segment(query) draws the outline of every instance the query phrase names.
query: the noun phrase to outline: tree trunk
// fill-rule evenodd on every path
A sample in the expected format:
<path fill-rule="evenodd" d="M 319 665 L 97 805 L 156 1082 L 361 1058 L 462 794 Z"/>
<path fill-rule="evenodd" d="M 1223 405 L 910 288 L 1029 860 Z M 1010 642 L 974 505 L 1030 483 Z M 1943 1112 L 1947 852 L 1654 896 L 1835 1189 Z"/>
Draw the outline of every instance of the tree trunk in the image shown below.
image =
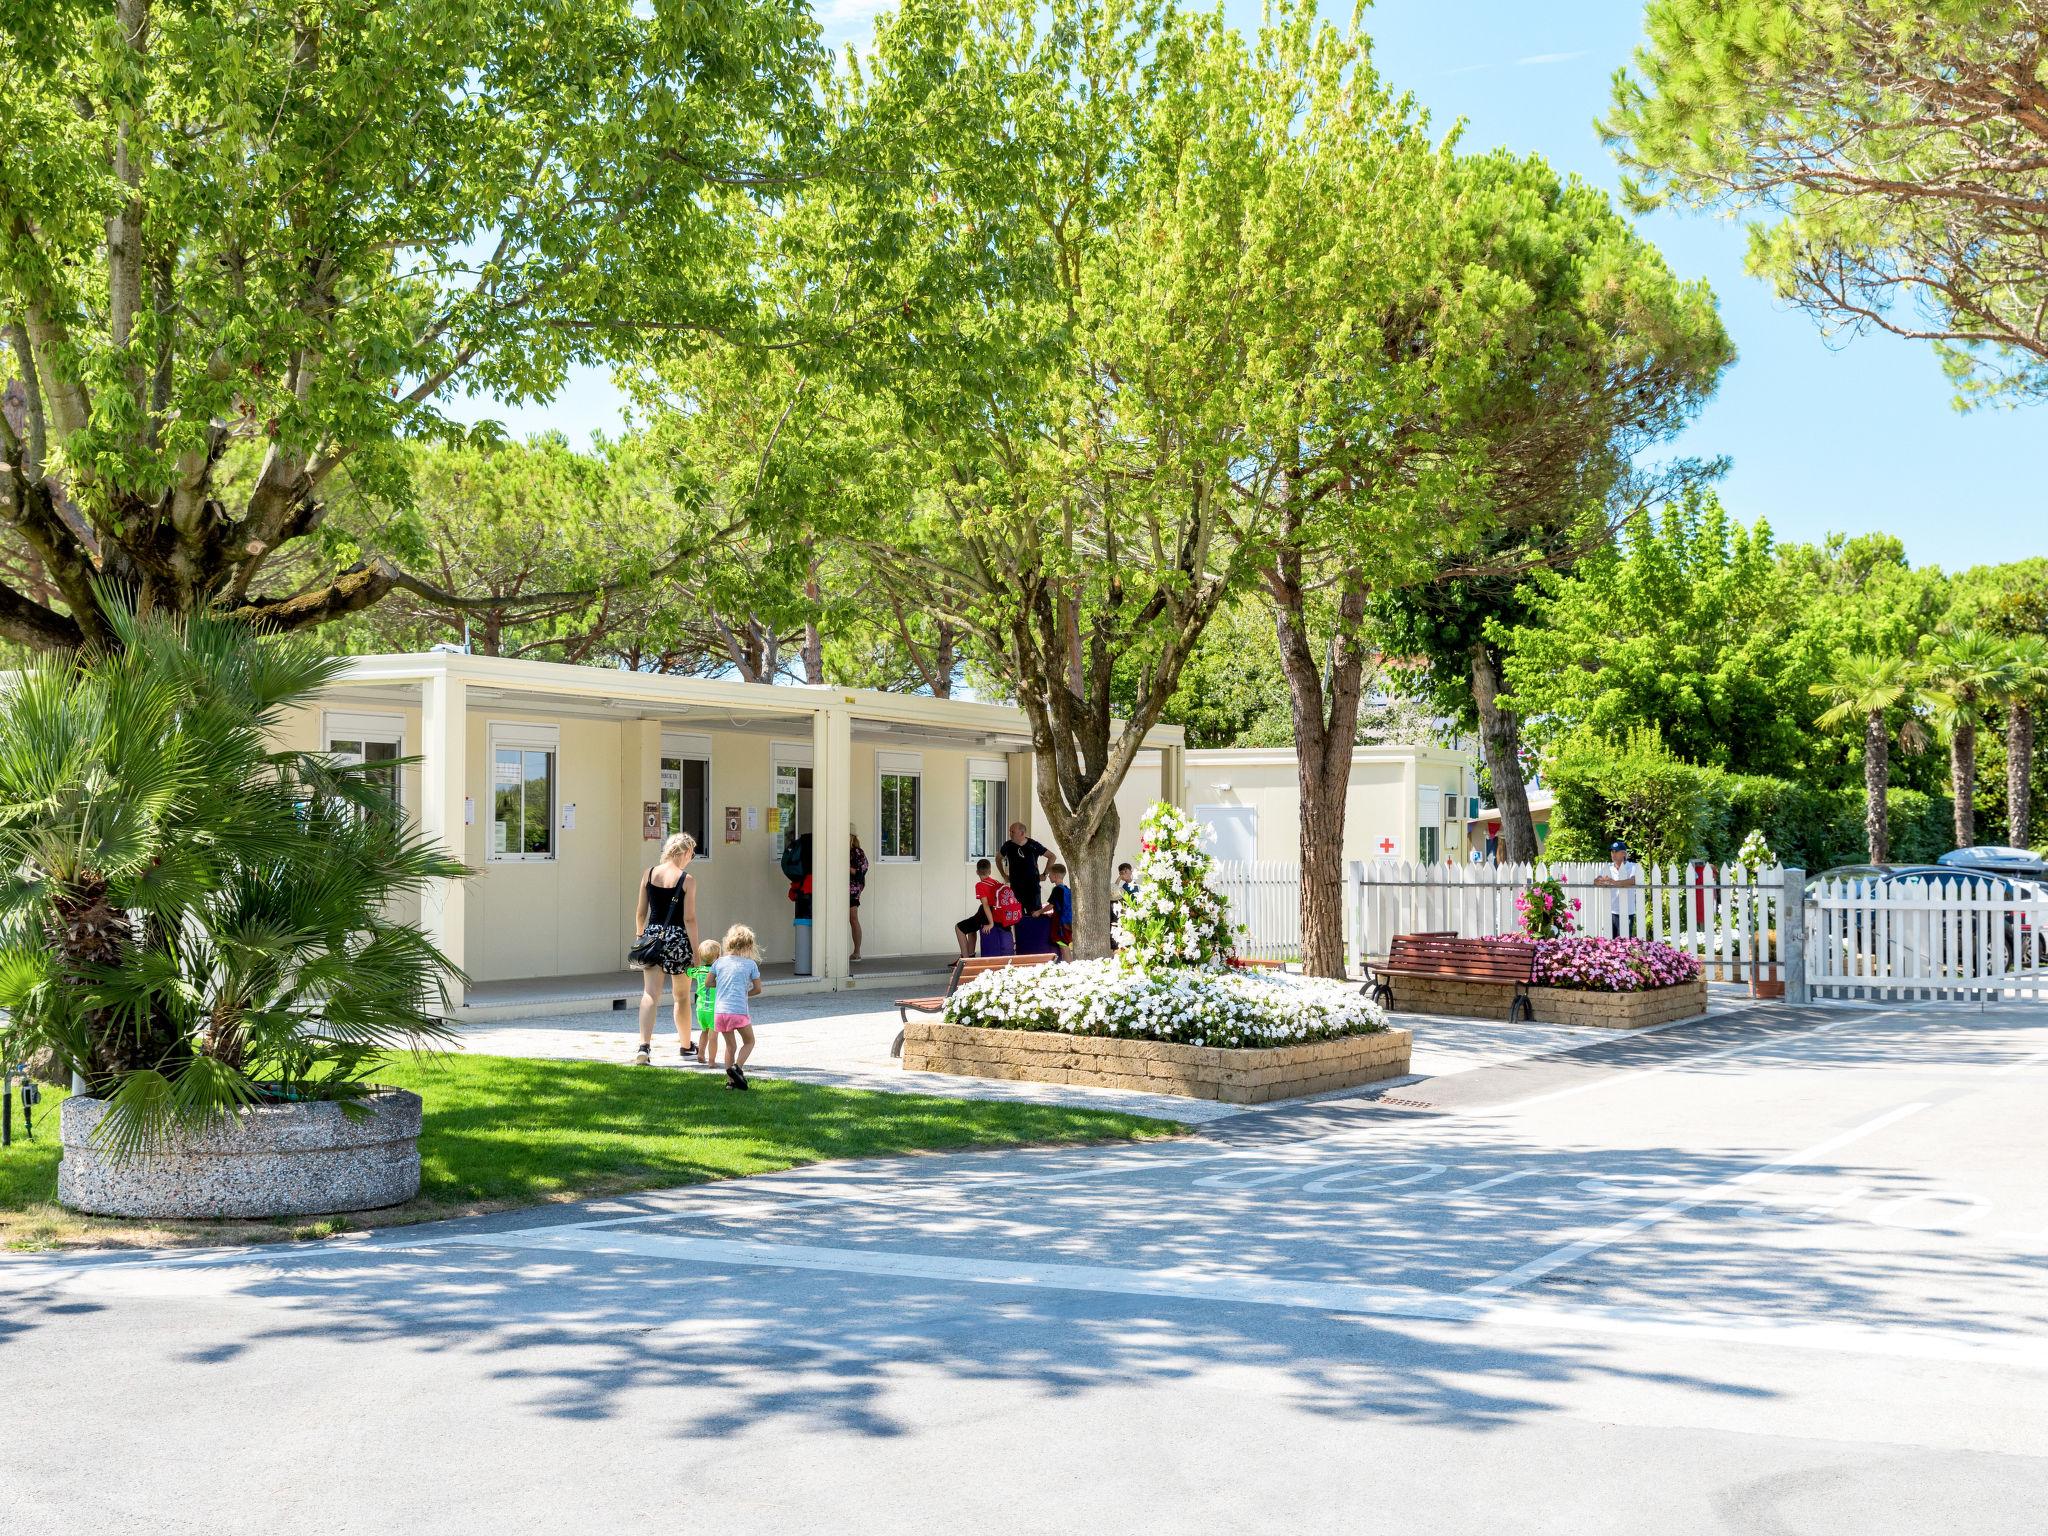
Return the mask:
<path fill-rule="evenodd" d="M 1282 558 L 1268 582 L 1283 673 L 1288 682 L 1296 751 L 1300 814 L 1300 920 L 1305 974 L 1340 979 L 1346 975 L 1343 899 L 1343 854 L 1351 766 L 1365 667 L 1365 654 L 1355 631 L 1363 617 L 1365 592 L 1355 575 L 1347 573 L 1339 603 L 1338 630 L 1330 649 L 1327 683 L 1307 634 L 1305 593 L 1297 560 Z"/>
<path fill-rule="evenodd" d="M 1484 642 L 1474 645 L 1471 654 L 1471 677 L 1482 746 L 1492 785 L 1494 801 L 1502 819 L 1502 863 L 1533 864 L 1538 856 L 1538 845 L 1520 762 L 1519 720 L 1513 711 L 1498 705 L 1499 681 L 1498 662 Z"/>
<path fill-rule="evenodd" d="M 1888 758 L 1889 734 L 1884 710 L 1869 711 L 1866 722 L 1865 755 L 1866 798 L 1866 834 L 1870 861 L 1875 864 L 1888 863 L 1890 858 L 1888 827 Z"/>
<path fill-rule="evenodd" d="M 812 607 L 813 616 L 807 619 L 804 626 L 801 657 L 804 667 L 806 684 L 821 686 L 826 682 L 823 660 L 822 632 L 816 620 L 816 610 L 822 599 L 822 590 L 818 575 L 818 568 L 815 562 L 811 566 L 804 588 L 806 597 Z"/>
<path fill-rule="evenodd" d="M 1078 959 L 1104 958 L 1113 952 L 1111 911 L 1120 820 L 1112 802 L 1090 830 L 1086 818 L 1071 811 L 1061 798 L 1057 776 L 1057 765 L 1049 751 L 1035 753 L 1035 776 L 1039 789 L 1039 801 L 1060 860 L 1067 865 L 1075 911 L 1073 955 Z"/>
<path fill-rule="evenodd" d="M 2034 726 L 2031 703 L 2015 702 L 2010 707 L 2007 723 L 2007 802 L 2010 844 L 2019 847 L 2030 847 L 2031 821 L 2031 775 L 2034 751 Z"/>
<path fill-rule="evenodd" d="M 1974 722 L 1959 722 L 1953 730 L 1951 745 L 1951 773 L 1955 839 L 1958 849 L 1974 845 L 1974 795 L 1976 775 L 1975 737 L 1976 727 Z"/>

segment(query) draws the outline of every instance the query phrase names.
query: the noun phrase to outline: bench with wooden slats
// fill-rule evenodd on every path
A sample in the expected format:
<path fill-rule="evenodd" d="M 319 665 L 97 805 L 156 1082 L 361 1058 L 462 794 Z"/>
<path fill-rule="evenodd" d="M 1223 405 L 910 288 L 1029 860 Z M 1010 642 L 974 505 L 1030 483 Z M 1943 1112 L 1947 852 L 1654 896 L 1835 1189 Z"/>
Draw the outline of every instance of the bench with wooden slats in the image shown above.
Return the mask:
<path fill-rule="evenodd" d="M 1527 990 L 1533 979 L 1536 946 L 1521 942 L 1461 938 L 1449 933 L 1430 932 L 1395 936 L 1387 959 L 1368 976 L 1363 988 L 1384 1006 L 1394 1002 L 1393 978 L 1403 976 L 1513 984 L 1515 989 L 1509 1008 L 1509 1022 L 1528 1021 L 1534 1014 Z"/>
<path fill-rule="evenodd" d="M 895 1000 L 902 1023 L 907 1027 L 909 1013 L 913 1011 L 930 1014 L 942 1014 L 949 997 L 962 986 L 991 971 L 1020 966 L 1031 966 L 1054 962 L 1057 956 L 1047 953 L 965 957 L 955 961 L 944 993 L 938 996 Z M 891 1047 L 891 1058 L 900 1057 L 904 1039 L 904 1031 L 900 1029 Z"/>

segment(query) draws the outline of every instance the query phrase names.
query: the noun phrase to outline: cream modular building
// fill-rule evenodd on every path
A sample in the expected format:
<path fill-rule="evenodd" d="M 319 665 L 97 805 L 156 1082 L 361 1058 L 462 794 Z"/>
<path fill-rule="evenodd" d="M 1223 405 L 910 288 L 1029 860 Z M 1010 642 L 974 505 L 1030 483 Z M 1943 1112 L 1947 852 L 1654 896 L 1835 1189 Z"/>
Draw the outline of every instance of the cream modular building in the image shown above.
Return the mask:
<path fill-rule="evenodd" d="M 352 658 L 341 679 L 283 723 L 280 745 L 391 762 L 402 808 L 471 867 L 470 879 L 433 882 L 413 914 L 469 978 L 468 1004 L 508 1013 L 625 1006 L 639 982 L 625 967 L 640 879 L 673 830 L 696 837 L 699 929 L 709 937 L 740 921 L 757 930 L 771 986 L 825 991 L 942 967 L 956 951 L 953 924 L 971 909 L 974 860 L 997 853 L 1010 819 L 1022 819 L 1048 844 L 1036 804 L 1027 721 L 1011 706 L 850 689 L 755 685 L 446 652 Z M 1292 863 L 1298 858 L 1298 798 L 1291 750 L 1187 751 L 1179 726 L 1152 729 L 1118 800 L 1126 852 L 1135 852 L 1139 817 L 1153 799 L 1172 799 L 1214 828 L 1217 857 Z M 1440 859 L 1461 848 L 1475 803 L 1469 758 L 1446 749 L 1382 747 L 1355 753 L 1344 858 Z M 851 962 L 847 881 L 816 878 L 806 965 L 780 860 L 787 839 L 811 833 L 816 871 L 847 868 L 849 830 L 857 833 L 871 863 L 862 902 L 864 962 Z"/>

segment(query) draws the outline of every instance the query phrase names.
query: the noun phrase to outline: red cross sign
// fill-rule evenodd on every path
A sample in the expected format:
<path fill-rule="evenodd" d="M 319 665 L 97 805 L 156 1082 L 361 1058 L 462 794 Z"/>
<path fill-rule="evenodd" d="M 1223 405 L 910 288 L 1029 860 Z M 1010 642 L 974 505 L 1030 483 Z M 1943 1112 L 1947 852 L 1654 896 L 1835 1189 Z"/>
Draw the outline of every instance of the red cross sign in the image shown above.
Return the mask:
<path fill-rule="evenodd" d="M 1395 842 L 1390 838 L 1383 838 L 1379 845 L 1380 851 L 1386 855 L 1391 855 L 1395 850 Z"/>

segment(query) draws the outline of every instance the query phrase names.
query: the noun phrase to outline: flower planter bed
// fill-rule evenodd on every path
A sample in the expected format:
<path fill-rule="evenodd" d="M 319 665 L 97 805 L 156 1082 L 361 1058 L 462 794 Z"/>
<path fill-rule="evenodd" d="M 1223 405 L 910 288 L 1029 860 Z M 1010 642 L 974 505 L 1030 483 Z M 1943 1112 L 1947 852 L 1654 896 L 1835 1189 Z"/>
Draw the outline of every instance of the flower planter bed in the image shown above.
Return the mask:
<path fill-rule="evenodd" d="M 168 1148 L 129 1157 L 115 1157 L 94 1142 L 94 1133 L 109 1109 L 105 1101 L 80 1095 L 65 1100 L 61 1109 L 62 1158 L 58 1178 L 58 1202 L 73 1210 L 91 1214 L 156 1219 L 207 1219 L 297 1216 L 379 1208 L 411 1200 L 420 1187 L 421 1098 L 408 1091 L 388 1090 L 356 1102 L 353 1115 L 337 1102 L 267 1104 L 244 1110 L 228 1122 L 197 1133 L 174 1132 Z"/>
<path fill-rule="evenodd" d="M 1249 1105 L 1319 1093 L 1405 1075 L 1409 1069 L 1412 1036 L 1408 1030 L 1387 1029 L 1302 1044 L 1234 1049 L 1044 1030 L 985 1028 L 939 1022 L 913 1022 L 904 1031 L 903 1068 L 989 1078 L 1112 1088 Z"/>
<path fill-rule="evenodd" d="M 1532 1006 L 1532 1022 L 1618 1029 L 1642 1028 L 1699 1016 L 1706 1010 L 1706 981 L 1701 977 L 1668 986 L 1611 992 L 1533 985 L 1526 990 Z M 1403 977 L 1396 979 L 1392 1008 L 1398 1012 L 1507 1020 L 1516 989 L 1512 984 L 1461 979 Z"/>

